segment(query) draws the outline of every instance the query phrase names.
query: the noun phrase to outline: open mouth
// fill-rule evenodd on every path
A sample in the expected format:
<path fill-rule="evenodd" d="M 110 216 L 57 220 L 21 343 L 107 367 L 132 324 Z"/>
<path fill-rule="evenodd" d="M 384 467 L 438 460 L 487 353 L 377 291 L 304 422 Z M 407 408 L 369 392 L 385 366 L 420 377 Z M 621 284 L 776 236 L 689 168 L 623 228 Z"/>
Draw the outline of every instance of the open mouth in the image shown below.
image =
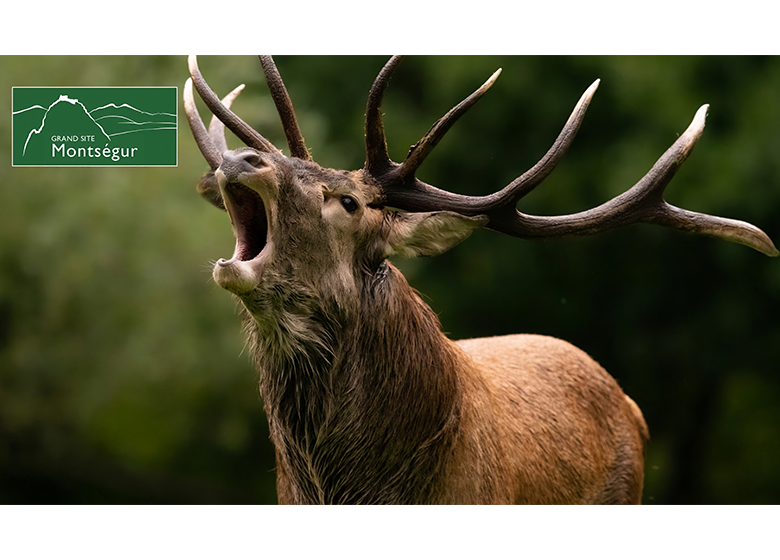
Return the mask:
<path fill-rule="evenodd" d="M 268 232 L 268 219 L 265 206 L 259 194 L 255 191 L 239 183 L 228 183 L 223 189 L 225 205 L 230 216 L 236 241 L 236 247 L 232 258 L 228 262 L 240 261 L 245 262 L 257 258 L 267 244 Z"/>

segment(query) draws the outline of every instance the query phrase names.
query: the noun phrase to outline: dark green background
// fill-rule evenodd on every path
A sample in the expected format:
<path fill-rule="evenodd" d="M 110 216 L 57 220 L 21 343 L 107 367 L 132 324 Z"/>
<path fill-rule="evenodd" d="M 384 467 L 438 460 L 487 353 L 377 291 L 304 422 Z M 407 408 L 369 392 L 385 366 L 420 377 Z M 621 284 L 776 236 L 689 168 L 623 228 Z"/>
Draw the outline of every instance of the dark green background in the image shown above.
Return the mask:
<path fill-rule="evenodd" d="M 181 107 L 178 168 L 11 169 L 10 165 L 10 86 L 33 85 L 182 85 L 188 75 L 186 57 L 0 57 L 0 97 L 4 170 L 0 187 L 0 503 L 262 503 L 275 501 L 272 448 L 232 298 L 209 280 L 212 261 L 231 255 L 234 243 L 227 216 L 200 200 L 193 187 L 207 167 L 190 138 Z M 741 246 L 647 226 L 636 226 L 592 237 L 530 243 L 484 230 L 443 256 L 397 263 L 441 318 L 445 331 L 455 338 L 523 332 L 550 334 L 576 343 L 604 365 L 643 409 L 652 434 L 647 453 L 645 503 L 780 503 L 780 262 Z M 603 79 L 577 139 L 556 171 L 519 206 L 525 211 L 542 214 L 570 213 L 594 206 L 633 185 L 686 127 L 701 104 L 712 105 L 702 140 L 667 190 L 668 201 L 682 207 L 751 221 L 780 242 L 780 58 L 770 57 L 412 57 L 401 63 L 383 104 L 391 156 L 399 161 L 432 123 L 502 66 L 504 72 L 489 94 L 452 129 L 418 173 L 423 180 L 460 193 L 479 194 L 499 189 L 534 164 L 549 147 L 583 91 L 597 78 Z M 363 162 L 363 118 L 367 91 L 386 57 L 277 57 L 309 147 L 322 166 L 359 169 Z M 285 143 L 256 58 L 201 58 L 201 69 L 220 95 L 244 81 L 248 87 L 233 107 L 280 148 Z"/>

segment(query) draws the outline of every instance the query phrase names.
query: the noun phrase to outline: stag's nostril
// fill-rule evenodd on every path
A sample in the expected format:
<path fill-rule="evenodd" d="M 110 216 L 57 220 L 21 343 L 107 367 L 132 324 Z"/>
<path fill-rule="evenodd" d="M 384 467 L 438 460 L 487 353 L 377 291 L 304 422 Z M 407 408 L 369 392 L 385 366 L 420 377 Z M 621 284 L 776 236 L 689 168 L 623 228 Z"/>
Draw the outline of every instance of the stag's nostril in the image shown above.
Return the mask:
<path fill-rule="evenodd" d="M 249 152 L 251 153 L 246 153 L 243 157 L 244 161 L 250 165 L 257 168 L 265 166 L 261 157 L 257 154 Z"/>

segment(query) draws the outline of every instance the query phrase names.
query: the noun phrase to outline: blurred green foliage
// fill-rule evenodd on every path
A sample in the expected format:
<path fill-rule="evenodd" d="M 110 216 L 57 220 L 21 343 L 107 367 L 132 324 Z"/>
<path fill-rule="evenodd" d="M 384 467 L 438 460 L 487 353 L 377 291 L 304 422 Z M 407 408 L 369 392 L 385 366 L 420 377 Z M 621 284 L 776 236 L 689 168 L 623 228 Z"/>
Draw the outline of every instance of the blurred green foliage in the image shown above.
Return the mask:
<path fill-rule="evenodd" d="M 200 200 L 193 187 L 207 167 L 193 143 L 181 107 L 178 168 L 10 168 L 10 103 L 11 85 L 183 85 L 188 73 L 185 57 L 0 57 L 3 176 L 0 186 L 0 503 L 269 503 L 275 500 L 273 450 L 232 298 L 210 282 L 210 262 L 232 253 L 233 241 L 227 216 Z M 643 409 L 652 434 L 647 453 L 645 503 L 780 503 L 780 262 L 740 246 L 643 225 L 591 237 L 530 243 L 484 230 L 440 258 L 397 262 L 441 318 L 445 332 L 457 338 L 531 331 L 561 337 L 585 349 L 606 367 Z M 520 204 L 523 211 L 542 214 L 570 213 L 594 206 L 633 185 L 687 126 L 700 104 L 711 104 L 705 135 L 666 192 L 672 204 L 753 222 L 780 242 L 780 59 L 773 57 L 410 57 L 399 67 L 383 103 L 391 157 L 398 162 L 436 119 L 481 84 L 499 66 L 504 73 L 486 97 L 453 128 L 418 173 L 423 180 L 459 193 L 478 194 L 498 190 L 534 164 L 551 144 L 583 90 L 596 78 L 603 79 L 576 141 L 555 172 Z M 320 165 L 356 169 L 364 163 L 363 122 L 367 90 L 386 59 L 373 57 L 277 57 L 277 61 L 294 102 L 307 143 Z M 285 142 L 256 58 L 203 57 L 200 68 L 220 95 L 244 81 L 248 86 L 233 108 L 280 148 Z"/>

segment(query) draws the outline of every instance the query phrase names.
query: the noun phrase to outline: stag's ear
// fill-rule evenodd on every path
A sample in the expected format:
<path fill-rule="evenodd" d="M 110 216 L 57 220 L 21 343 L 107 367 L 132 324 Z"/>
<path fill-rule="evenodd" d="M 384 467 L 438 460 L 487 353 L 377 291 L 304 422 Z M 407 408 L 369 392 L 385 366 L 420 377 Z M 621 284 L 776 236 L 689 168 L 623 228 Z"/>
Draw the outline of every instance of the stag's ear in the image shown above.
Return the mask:
<path fill-rule="evenodd" d="M 486 216 L 469 217 L 450 211 L 419 213 L 394 213 L 390 220 L 390 229 L 385 250 L 385 257 L 396 255 L 404 257 L 433 256 L 443 253 L 467 238 L 473 231 L 486 225 L 489 220 Z"/>
<path fill-rule="evenodd" d="M 222 210 L 226 210 L 224 205 L 217 179 L 215 175 L 214 171 L 210 171 L 202 177 L 197 186 L 197 190 L 200 196 L 216 207 Z"/>

